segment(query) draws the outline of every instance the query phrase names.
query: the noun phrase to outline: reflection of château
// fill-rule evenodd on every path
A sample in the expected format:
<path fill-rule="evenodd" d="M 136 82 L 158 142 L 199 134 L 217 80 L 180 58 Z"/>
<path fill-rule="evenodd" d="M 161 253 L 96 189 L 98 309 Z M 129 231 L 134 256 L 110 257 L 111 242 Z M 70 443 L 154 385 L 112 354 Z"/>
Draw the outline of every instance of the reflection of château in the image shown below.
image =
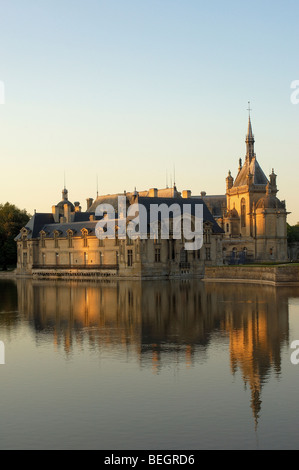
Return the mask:
<path fill-rule="evenodd" d="M 213 342 L 217 341 L 218 346 L 225 348 L 229 340 L 231 370 L 234 375 L 240 369 L 245 384 L 249 385 L 251 392 L 251 405 L 256 423 L 260 412 L 262 386 L 270 372 L 280 375 L 281 351 L 282 346 L 288 339 L 288 295 L 295 290 L 285 288 L 263 287 L 244 285 L 205 284 L 196 281 L 174 282 L 126 282 L 91 285 L 60 282 L 18 281 L 19 309 L 35 330 L 41 333 L 53 335 L 53 340 L 58 346 L 63 344 L 66 352 L 70 353 L 72 349 L 86 343 L 94 350 L 102 351 L 107 348 L 124 348 L 137 355 L 142 366 L 153 368 L 157 373 L 164 365 L 183 363 L 189 366 L 195 366 L 198 361 L 205 360 L 209 348 L 213 349 Z"/>

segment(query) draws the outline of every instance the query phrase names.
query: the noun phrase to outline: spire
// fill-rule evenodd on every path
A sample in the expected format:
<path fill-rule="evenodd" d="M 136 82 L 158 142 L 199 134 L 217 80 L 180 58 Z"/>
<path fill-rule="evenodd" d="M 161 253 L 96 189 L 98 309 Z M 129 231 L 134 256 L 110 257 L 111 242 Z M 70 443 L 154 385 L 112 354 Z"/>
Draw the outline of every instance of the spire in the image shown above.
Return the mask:
<path fill-rule="evenodd" d="M 254 142 L 255 144 L 254 136 L 252 131 L 251 118 L 250 113 L 251 109 L 250 106 L 250 102 L 248 102 L 249 107 L 248 108 L 249 114 L 248 125 L 248 129 L 245 142 L 246 142 L 246 159 L 249 159 L 249 164 L 254 156 Z"/>

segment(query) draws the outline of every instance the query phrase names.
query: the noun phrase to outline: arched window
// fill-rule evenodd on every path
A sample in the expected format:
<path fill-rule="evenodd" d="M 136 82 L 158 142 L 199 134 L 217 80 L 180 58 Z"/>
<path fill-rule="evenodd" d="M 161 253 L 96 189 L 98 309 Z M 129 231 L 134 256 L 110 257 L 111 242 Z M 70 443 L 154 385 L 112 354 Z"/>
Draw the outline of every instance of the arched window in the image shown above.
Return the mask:
<path fill-rule="evenodd" d="M 244 198 L 242 198 L 241 203 L 241 227 L 246 227 L 246 203 Z"/>

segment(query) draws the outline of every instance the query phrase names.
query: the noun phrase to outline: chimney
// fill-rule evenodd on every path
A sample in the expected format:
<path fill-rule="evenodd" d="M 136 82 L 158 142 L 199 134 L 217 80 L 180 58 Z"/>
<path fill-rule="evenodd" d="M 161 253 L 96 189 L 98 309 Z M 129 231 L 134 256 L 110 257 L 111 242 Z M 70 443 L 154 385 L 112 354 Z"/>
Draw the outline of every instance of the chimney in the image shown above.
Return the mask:
<path fill-rule="evenodd" d="M 81 209 L 80 202 L 74 202 L 75 210 L 75 212 L 81 212 Z"/>
<path fill-rule="evenodd" d="M 87 212 L 91 206 L 93 202 L 93 198 L 88 198 L 86 199 L 87 203 Z"/>
<path fill-rule="evenodd" d="M 149 197 L 158 197 L 158 189 L 156 188 L 153 188 L 149 189 Z"/>
<path fill-rule="evenodd" d="M 52 213 L 54 217 L 54 220 L 57 224 L 59 221 L 59 207 L 57 205 L 53 205 L 52 208 Z"/>
<path fill-rule="evenodd" d="M 64 204 L 64 217 L 67 223 L 70 223 L 71 221 L 71 208 L 69 204 Z"/>
<path fill-rule="evenodd" d="M 191 197 L 191 191 L 189 190 L 183 190 L 182 193 L 182 197 L 186 199 Z"/>

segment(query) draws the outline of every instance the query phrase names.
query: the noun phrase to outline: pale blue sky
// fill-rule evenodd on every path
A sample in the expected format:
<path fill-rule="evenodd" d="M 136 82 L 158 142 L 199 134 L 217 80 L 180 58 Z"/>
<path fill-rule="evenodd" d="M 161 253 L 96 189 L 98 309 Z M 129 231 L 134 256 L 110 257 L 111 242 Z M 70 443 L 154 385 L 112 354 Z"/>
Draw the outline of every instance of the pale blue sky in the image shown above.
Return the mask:
<path fill-rule="evenodd" d="M 299 221 L 297 197 L 299 165 L 299 106 L 290 104 L 291 82 L 299 79 L 299 0 L 275 1 L 262 1 L 138 0 L 0 0 L 0 80 L 5 83 L 6 103 L 0 106 L 0 156 L 2 163 L 0 177 L 0 202 L 9 201 L 29 211 L 47 212 L 60 200 L 64 170 L 70 199 L 80 201 L 85 211 L 85 198 L 96 196 L 96 177 L 98 173 L 100 193 L 142 190 L 151 187 L 165 187 L 167 177 L 175 167 L 178 190 L 191 189 L 194 195 L 204 190 L 209 194 L 225 193 L 225 178 L 229 169 L 236 175 L 239 158 L 245 155 L 245 135 L 247 128 L 247 101 L 251 100 L 253 130 L 256 140 L 255 148 L 258 159 L 267 176 L 273 167 L 278 175 L 279 197 L 287 200 L 290 224 Z"/>

